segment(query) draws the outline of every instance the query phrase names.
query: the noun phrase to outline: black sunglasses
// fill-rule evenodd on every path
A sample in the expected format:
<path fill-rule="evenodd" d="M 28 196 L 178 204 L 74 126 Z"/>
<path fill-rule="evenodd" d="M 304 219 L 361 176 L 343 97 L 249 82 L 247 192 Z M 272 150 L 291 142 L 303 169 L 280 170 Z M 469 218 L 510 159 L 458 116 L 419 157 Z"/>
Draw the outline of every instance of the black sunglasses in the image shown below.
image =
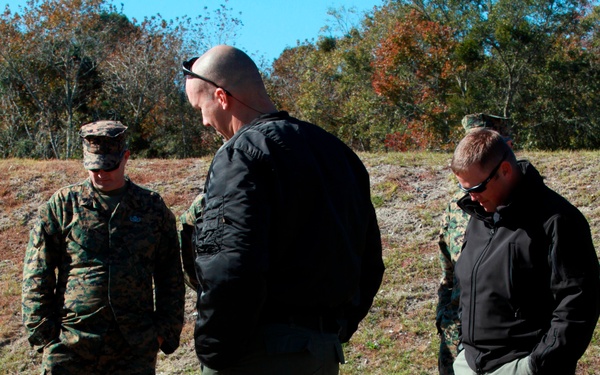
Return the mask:
<path fill-rule="evenodd" d="M 458 186 L 463 192 L 468 193 L 481 193 L 485 191 L 486 190 L 486 186 L 492 179 L 495 176 L 501 165 L 504 161 L 506 157 L 506 153 L 502 158 L 497 166 L 493 169 L 488 177 L 482 182 L 481 183 L 469 188 L 465 188 L 459 183 L 458 182 Z"/>
<path fill-rule="evenodd" d="M 194 57 L 182 63 L 182 69 L 184 77 L 189 76 L 200 79 L 216 87 L 216 88 L 220 88 L 228 95 L 233 97 L 233 96 L 228 90 L 211 80 L 200 75 L 195 73 L 191 70 L 194 63 L 199 57 Z"/>
<path fill-rule="evenodd" d="M 101 171 L 106 172 L 112 172 L 118 169 L 121 161 L 119 161 L 114 167 L 107 169 L 88 169 L 91 171 L 95 173 L 97 173 Z"/>
<path fill-rule="evenodd" d="M 101 171 L 106 172 L 112 172 L 116 170 L 120 167 L 120 164 L 126 151 L 127 150 L 125 150 L 121 152 L 119 161 L 114 167 L 107 169 L 88 169 L 94 173 L 97 173 Z"/>

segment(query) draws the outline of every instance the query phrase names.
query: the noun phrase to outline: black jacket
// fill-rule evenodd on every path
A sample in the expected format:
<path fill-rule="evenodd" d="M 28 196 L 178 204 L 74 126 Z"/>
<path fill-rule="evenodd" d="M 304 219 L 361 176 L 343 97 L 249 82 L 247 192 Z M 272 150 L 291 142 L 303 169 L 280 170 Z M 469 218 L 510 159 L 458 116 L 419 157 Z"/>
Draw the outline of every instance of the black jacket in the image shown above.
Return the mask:
<path fill-rule="evenodd" d="M 466 360 L 474 371 L 489 371 L 513 360 L 530 355 L 530 364 L 535 374 L 573 374 L 577 363 L 590 342 L 599 314 L 599 283 L 598 262 L 587 221 L 581 213 L 565 199 L 544 185 L 543 181 L 537 170 L 528 162 L 520 161 L 523 177 L 512 196 L 512 204 L 498 208 L 494 214 L 487 213 L 467 195 L 459 201 L 459 206 L 472 216 L 467 228 L 463 250 L 456 266 L 456 273 L 461 289 L 462 342 L 466 350 Z"/>
<path fill-rule="evenodd" d="M 285 111 L 263 116 L 243 127 L 219 149 L 210 167 L 206 185 L 206 204 L 202 221 L 196 228 L 196 268 L 201 284 L 197 302 L 198 316 L 195 333 L 197 355 L 204 364 L 217 370 L 230 364 L 244 351 L 246 343 L 260 324 L 285 321 L 290 317 L 324 317 L 342 323 L 341 341 L 347 341 L 367 313 L 381 282 L 384 269 L 382 258 L 380 235 L 370 196 L 369 176 L 359 157 L 338 139 L 317 126 L 291 118 Z"/>

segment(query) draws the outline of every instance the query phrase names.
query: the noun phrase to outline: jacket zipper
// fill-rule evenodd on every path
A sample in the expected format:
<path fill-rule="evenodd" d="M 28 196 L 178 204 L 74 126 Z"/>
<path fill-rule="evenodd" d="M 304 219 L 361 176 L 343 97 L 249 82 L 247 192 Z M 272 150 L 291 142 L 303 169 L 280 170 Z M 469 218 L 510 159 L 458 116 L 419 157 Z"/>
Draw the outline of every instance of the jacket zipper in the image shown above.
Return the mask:
<path fill-rule="evenodd" d="M 469 312 L 469 329 L 470 341 L 475 344 L 474 324 L 475 326 L 475 314 L 476 292 L 476 283 L 478 270 L 485 257 L 491 246 L 490 245 L 494 236 L 496 232 L 496 228 L 494 227 L 489 231 L 490 236 L 488 242 L 486 246 L 477 259 L 473 267 L 471 278 L 471 298 Z M 480 366 L 480 361 L 479 356 L 476 360 L 477 374 L 484 374 Z"/>

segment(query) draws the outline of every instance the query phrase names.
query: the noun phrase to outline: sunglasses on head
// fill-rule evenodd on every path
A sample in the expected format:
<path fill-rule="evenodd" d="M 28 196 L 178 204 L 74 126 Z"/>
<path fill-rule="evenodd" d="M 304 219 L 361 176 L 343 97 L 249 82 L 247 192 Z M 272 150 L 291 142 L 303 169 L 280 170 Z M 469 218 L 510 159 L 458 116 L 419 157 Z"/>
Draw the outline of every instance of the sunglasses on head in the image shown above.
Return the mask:
<path fill-rule="evenodd" d="M 458 182 L 458 186 L 463 192 L 468 193 L 481 193 L 485 191 L 487 187 L 487 185 L 493 178 L 496 174 L 506 157 L 506 153 L 500 161 L 497 166 L 493 169 L 488 177 L 482 182 L 474 186 L 469 188 L 465 188 L 459 183 Z"/>
<path fill-rule="evenodd" d="M 227 95 L 232 96 L 230 92 L 226 89 L 213 81 L 200 75 L 195 73 L 191 70 L 194 63 L 199 57 L 194 57 L 182 63 L 182 70 L 184 77 L 188 76 L 200 79 L 216 87 L 217 88 L 221 88 Z"/>

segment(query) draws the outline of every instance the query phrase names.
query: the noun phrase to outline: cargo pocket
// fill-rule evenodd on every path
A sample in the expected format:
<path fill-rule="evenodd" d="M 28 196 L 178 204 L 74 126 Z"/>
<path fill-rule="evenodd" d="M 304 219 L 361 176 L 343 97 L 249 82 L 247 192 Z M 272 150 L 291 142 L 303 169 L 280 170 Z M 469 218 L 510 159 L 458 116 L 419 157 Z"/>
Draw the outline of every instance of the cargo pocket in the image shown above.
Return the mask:
<path fill-rule="evenodd" d="M 224 198 L 220 198 L 216 204 L 217 205 L 211 204 L 210 207 L 207 207 L 203 214 L 202 221 L 200 221 L 196 224 L 194 232 L 194 246 L 197 255 L 210 255 L 220 252 L 222 243 L 224 226 L 225 221 L 224 216 Z"/>

